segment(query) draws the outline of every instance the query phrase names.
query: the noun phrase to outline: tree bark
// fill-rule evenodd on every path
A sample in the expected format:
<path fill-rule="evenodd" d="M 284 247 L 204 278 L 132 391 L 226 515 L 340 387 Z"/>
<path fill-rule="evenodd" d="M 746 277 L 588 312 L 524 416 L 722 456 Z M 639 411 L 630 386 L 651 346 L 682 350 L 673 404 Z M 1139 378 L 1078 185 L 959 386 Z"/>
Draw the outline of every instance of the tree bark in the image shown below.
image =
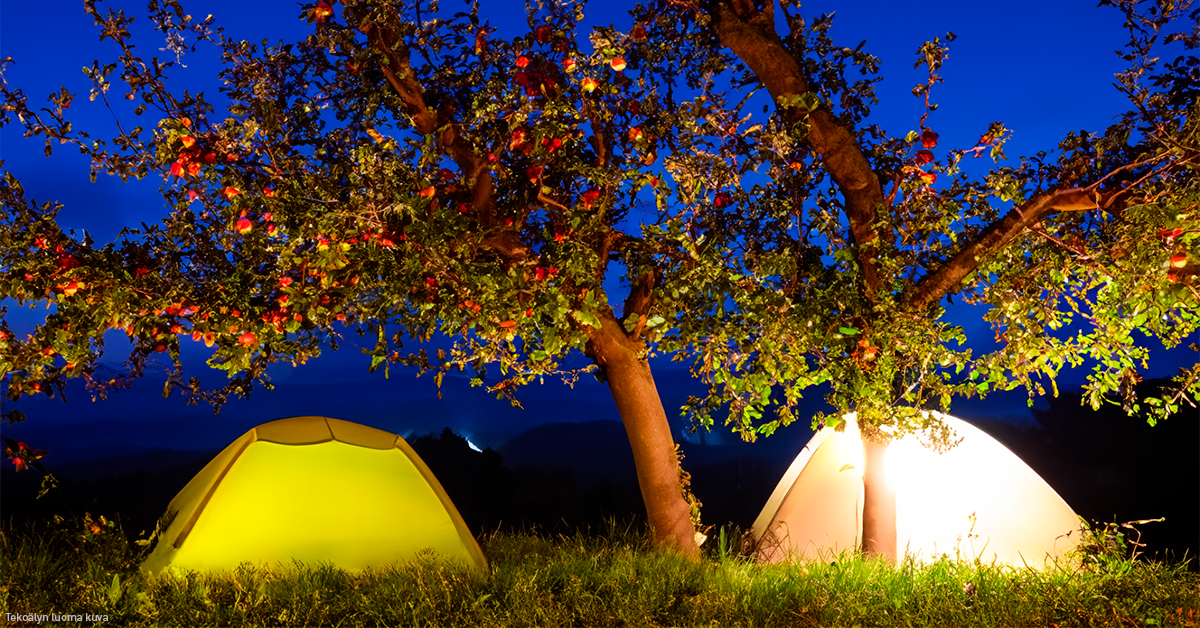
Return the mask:
<path fill-rule="evenodd" d="M 862 550 L 869 556 L 877 556 L 894 563 L 897 555 L 896 502 L 895 490 L 888 484 L 886 474 L 886 461 L 887 445 L 863 438 L 864 454 L 864 497 Z"/>
<path fill-rule="evenodd" d="M 644 342 L 629 338 L 611 311 L 600 313 L 601 327 L 587 327 L 589 337 L 588 352 L 604 370 L 607 381 L 628 436 L 635 462 L 639 484 L 656 545 L 675 551 L 693 560 L 700 558 L 689 506 L 682 493 L 679 477 L 679 465 L 672 433 L 648 363 L 640 354 L 645 349 Z"/>

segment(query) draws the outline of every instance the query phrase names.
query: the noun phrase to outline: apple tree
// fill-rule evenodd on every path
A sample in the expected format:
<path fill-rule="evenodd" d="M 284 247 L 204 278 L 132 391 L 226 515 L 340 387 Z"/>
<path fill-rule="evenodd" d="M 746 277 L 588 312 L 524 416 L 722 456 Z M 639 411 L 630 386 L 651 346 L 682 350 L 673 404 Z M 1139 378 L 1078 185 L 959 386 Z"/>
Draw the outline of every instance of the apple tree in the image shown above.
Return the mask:
<path fill-rule="evenodd" d="M 1195 330 L 1200 141 L 1196 56 L 1158 62 L 1163 39 L 1192 52 L 1200 34 L 1170 30 L 1191 9 L 1183 2 L 1145 10 L 1120 2 L 1130 33 L 1127 71 L 1116 78 L 1132 105 L 1110 128 L 1068 135 L 1058 147 L 1011 164 L 1002 158 L 1009 132 L 1002 123 L 982 123 L 978 145 L 948 149 L 938 143 L 935 91 L 948 42 L 927 42 L 917 53 L 930 78 L 915 90 L 928 112 L 900 137 L 868 122 L 880 62 L 869 53 L 833 43 L 828 16 L 806 23 L 788 0 L 661 0 L 632 8 L 633 27 L 579 32 L 584 3 L 559 0 L 530 3 L 525 33 L 502 39 L 475 1 L 458 14 L 419 0 L 317 2 L 301 9 L 312 30 L 303 41 L 262 45 L 228 38 L 172 0 L 151 1 L 148 15 L 177 56 L 211 44 L 224 55 L 220 102 L 173 88 L 178 62 L 138 56 L 131 40 L 128 14 L 84 3 L 120 56 L 87 69 L 92 99 L 129 98 L 143 124 L 102 140 L 71 126 L 67 88 L 37 108 L 18 87 L 4 83 L 2 124 L 18 124 L 49 151 L 64 143 L 90 156 L 93 175 L 160 179 L 168 213 L 99 247 L 60 228 L 54 204 L 37 204 L 8 171 L 0 188 L 0 294 L 18 303 L 55 306 L 32 334 L 20 339 L 0 322 L 0 364 L 9 397 L 60 395 L 68 377 L 88 378 L 100 394 L 115 383 L 94 377 L 107 333 L 124 333 L 133 344 L 127 364 L 134 378 L 155 355 L 174 364 L 164 390 L 217 404 L 268 383 L 269 364 L 306 362 L 351 330 L 371 340 L 365 368 L 470 373 L 473 384 L 517 403 L 520 386 L 550 376 L 579 377 L 564 359 L 574 351 L 591 358 L 588 370 L 608 385 L 629 436 L 650 524 L 660 545 L 696 557 L 696 507 L 683 488 L 675 444 L 648 360 L 658 354 L 689 361 L 709 392 L 681 410 L 704 428 L 719 414 L 748 440 L 788 424 L 804 389 L 827 383 L 832 406 L 857 413 L 867 438 L 865 550 L 894 556 L 894 502 L 880 478 L 887 439 L 922 429 L 944 446 L 953 438 L 927 409 L 947 409 L 952 398 L 1026 386 L 1032 395 L 1047 392 L 1061 368 L 1086 364 L 1094 369 L 1087 399 L 1163 418 L 1200 393 L 1200 366 L 1184 373 L 1156 400 L 1129 396 L 1148 357 L 1135 332 L 1175 346 Z M 988 304 L 999 348 L 975 354 L 963 330 L 943 318 L 948 298 Z M 203 343 L 228 381 L 214 390 L 183 370 L 182 344 Z M 428 351 L 422 344 L 440 336 L 453 341 L 447 350 Z M 967 165 L 981 154 L 996 162 L 987 173 Z M 814 421 L 837 426 L 840 415 Z"/>

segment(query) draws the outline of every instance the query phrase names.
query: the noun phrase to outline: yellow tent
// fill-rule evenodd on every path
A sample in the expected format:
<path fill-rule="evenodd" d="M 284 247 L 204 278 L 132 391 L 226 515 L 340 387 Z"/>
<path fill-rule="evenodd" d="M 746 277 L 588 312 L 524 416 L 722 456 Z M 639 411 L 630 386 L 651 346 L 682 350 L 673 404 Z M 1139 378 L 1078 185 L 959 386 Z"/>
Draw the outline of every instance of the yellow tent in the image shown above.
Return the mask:
<path fill-rule="evenodd" d="M 1040 568 L 1049 560 L 1061 558 L 1079 542 L 1080 518 L 1037 473 L 992 437 L 958 418 L 941 415 L 962 442 L 941 455 L 923 446 L 914 435 L 891 442 L 885 458 L 886 479 L 896 494 L 897 554 L 927 560 L 941 556 Z M 847 415 L 844 432 L 823 427 L 796 458 L 753 525 L 759 558 L 770 563 L 791 558 L 822 559 L 858 548 L 861 542 L 863 497 L 863 444 L 853 415 Z"/>
<path fill-rule="evenodd" d="M 230 570 L 243 562 L 291 565 L 294 558 L 308 564 L 325 563 L 352 570 L 398 562 L 430 549 L 443 558 L 474 568 L 486 568 L 486 559 L 438 480 L 401 436 L 354 423 L 320 417 L 299 417 L 270 422 L 252 429 L 223 450 L 189 482 L 168 506 L 156 547 L 141 567 L 153 575 L 168 567 L 205 570 Z"/>

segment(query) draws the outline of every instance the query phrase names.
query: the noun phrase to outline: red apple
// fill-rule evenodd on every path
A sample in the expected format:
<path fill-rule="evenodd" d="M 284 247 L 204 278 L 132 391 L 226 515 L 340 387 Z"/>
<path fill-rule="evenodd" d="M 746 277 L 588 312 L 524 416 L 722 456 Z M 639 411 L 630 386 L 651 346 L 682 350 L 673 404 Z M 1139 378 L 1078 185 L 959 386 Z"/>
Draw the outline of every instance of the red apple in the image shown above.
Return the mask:
<path fill-rule="evenodd" d="M 510 141 L 509 148 L 510 151 L 515 151 L 523 148 L 526 144 L 526 130 L 523 128 L 519 128 L 513 131 Z"/>
<path fill-rule="evenodd" d="M 313 10 L 313 15 L 316 20 L 322 22 L 333 13 L 332 7 L 324 0 L 321 0 Z"/>

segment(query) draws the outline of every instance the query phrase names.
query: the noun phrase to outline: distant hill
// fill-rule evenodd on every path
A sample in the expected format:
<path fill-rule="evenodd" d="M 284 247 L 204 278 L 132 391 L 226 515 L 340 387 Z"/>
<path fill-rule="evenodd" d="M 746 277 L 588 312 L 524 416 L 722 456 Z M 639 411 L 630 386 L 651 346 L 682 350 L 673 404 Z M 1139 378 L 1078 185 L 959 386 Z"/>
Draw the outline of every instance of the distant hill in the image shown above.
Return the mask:
<path fill-rule="evenodd" d="M 142 471 L 154 472 L 184 465 L 191 466 L 198 462 L 205 464 L 217 454 L 220 450 L 176 450 L 157 448 L 145 452 L 65 464 L 51 468 L 57 477 L 79 481 L 94 480 Z"/>
<path fill-rule="evenodd" d="M 536 427 L 517 435 L 496 449 L 507 468 L 514 469 L 531 466 L 547 470 L 571 470 L 580 486 L 588 486 L 602 479 L 636 482 L 636 472 L 631 449 L 623 424 L 616 421 L 601 420 L 581 423 L 558 423 Z"/>

